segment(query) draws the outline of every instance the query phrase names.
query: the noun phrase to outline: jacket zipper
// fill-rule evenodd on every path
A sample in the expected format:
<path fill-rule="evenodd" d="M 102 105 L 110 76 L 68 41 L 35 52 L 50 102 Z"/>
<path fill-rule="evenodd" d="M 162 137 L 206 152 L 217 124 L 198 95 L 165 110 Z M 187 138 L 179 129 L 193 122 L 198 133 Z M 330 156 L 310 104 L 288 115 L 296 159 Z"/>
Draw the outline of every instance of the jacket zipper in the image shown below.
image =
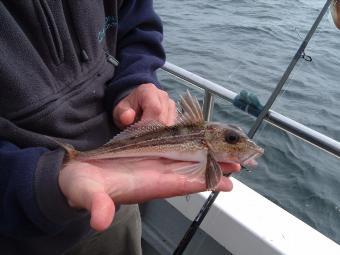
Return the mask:
<path fill-rule="evenodd" d="M 115 67 L 117 67 L 119 65 L 119 61 L 114 57 L 111 55 L 106 51 L 105 52 L 106 58 L 107 62 L 108 62 L 114 66 Z"/>

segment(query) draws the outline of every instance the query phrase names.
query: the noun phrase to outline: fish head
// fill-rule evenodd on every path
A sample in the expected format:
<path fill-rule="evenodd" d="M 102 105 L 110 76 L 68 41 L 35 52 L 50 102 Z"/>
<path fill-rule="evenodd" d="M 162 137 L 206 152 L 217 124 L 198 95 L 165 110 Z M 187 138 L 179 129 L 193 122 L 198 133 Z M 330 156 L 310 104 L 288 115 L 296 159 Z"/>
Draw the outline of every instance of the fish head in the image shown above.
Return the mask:
<path fill-rule="evenodd" d="M 207 123 L 206 130 L 205 139 L 209 147 L 212 151 L 215 157 L 218 162 L 231 163 L 238 163 L 244 166 L 249 166 L 254 164 L 256 158 L 260 157 L 264 152 L 264 150 L 253 142 L 242 130 L 242 129 L 237 126 L 219 123 Z"/>

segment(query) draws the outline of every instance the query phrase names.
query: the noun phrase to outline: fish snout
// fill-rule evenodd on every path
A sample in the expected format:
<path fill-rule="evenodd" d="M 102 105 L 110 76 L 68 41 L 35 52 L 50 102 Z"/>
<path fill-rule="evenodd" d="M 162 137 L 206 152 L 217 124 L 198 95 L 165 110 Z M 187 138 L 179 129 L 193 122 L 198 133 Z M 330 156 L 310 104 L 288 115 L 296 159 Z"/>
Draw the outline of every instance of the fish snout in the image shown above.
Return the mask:
<path fill-rule="evenodd" d="M 256 160 L 258 158 L 263 155 L 264 151 L 264 149 L 259 146 L 255 143 L 253 141 L 249 140 L 248 143 L 249 144 L 247 152 L 242 156 L 240 160 L 240 164 L 243 166 L 251 166 L 253 167 L 257 165 Z"/>

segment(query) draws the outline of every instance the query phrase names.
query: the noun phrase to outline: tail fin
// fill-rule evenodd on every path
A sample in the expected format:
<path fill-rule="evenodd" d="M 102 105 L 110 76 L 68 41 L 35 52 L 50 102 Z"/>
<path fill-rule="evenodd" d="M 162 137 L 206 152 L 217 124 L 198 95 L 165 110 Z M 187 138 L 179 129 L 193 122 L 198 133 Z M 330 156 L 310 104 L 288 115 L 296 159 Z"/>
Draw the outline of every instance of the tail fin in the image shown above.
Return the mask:
<path fill-rule="evenodd" d="M 45 136 L 45 137 L 54 142 L 64 149 L 66 151 L 67 155 L 67 159 L 69 160 L 73 159 L 77 156 L 78 152 L 77 149 L 76 151 L 72 145 L 63 143 L 59 141 L 54 138 L 47 136 Z"/>

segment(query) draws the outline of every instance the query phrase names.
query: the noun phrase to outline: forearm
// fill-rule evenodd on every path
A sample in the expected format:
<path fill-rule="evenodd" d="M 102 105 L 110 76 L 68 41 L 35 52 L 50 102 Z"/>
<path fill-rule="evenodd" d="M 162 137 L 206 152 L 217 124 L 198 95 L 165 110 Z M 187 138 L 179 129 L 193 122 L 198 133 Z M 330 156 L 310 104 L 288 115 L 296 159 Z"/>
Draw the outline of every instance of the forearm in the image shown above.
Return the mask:
<path fill-rule="evenodd" d="M 135 0 L 133 1 L 125 1 L 119 13 L 118 41 L 117 48 L 117 57 L 119 64 L 115 72 L 115 76 L 111 84 L 106 91 L 106 106 L 110 112 L 114 106 L 122 97 L 122 93 L 125 97 L 127 91 L 131 91 L 135 87 L 144 83 L 152 83 L 160 87 L 155 71 L 164 64 L 165 58 L 164 50 L 161 43 L 163 36 L 162 24 L 161 21 L 154 11 L 152 1 L 148 0 L 140 1 Z"/>

